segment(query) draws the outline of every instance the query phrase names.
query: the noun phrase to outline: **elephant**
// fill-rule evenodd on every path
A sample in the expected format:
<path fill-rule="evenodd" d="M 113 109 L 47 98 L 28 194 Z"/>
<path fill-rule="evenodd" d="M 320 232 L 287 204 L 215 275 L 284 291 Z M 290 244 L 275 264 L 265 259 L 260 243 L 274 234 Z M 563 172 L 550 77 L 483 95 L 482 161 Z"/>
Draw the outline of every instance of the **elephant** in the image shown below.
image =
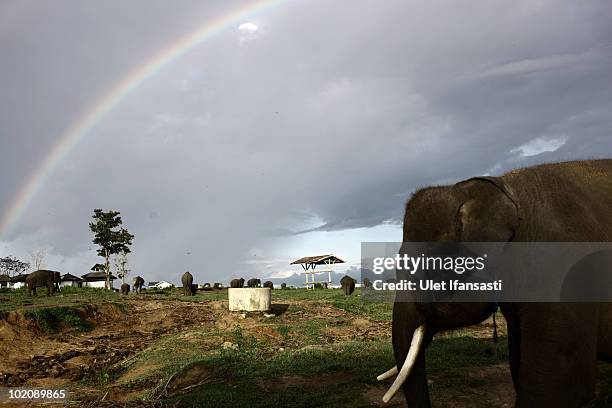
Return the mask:
<path fill-rule="evenodd" d="M 244 282 L 246 281 L 242 278 L 238 279 L 232 279 L 230 283 L 230 287 L 233 288 L 240 288 L 244 287 Z"/>
<path fill-rule="evenodd" d="M 260 287 L 261 285 L 261 280 L 256 278 L 253 278 L 248 280 L 247 285 L 250 288 Z"/>
<path fill-rule="evenodd" d="M 612 159 L 551 163 L 515 170 L 498 177 L 474 177 L 449 186 L 428 187 L 415 192 L 406 204 L 403 225 L 403 242 L 608 242 L 612 236 Z M 510 371 L 515 391 L 515 408 L 544 407 L 569 408 L 581 407 L 593 398 L 596 384 L 596 358 L 612 360 L 612 303 L 502 303 L 499 307 L 507 322 Z M 483 321 L 498 309 L 495 303 L 443 303 L 399 302 L 399 291 L 394 302 L 392 321 L 392 343 L 397 366 L 379 376 L 379 381 L 398 375 L 382 401 L 388 401 L 402 387 L 409 408 L 431 407 L 427 378 L 425 350 L 437 332 L 476 324 Z"/>
<path fill-rule="evenodd" d="M 143 278 L 139 276 L 137 276 L 133 279 L 133 283 L 132 287 L 133 291 L 140 294 L 144 285 L 144 281 L 145 282 Z"/>
<path fill-rule="evenodd" d="M 364 288 L 370 288 L 371 286 L 371 282 L 368 278 L 364 278 L 362 281 L 362 284 Z"/>
<path fill-rule="evenodd" d="M 213 284 L 213 289 L 216 290 L 222 290 L 224 287 L 222 283 L 219 283 L 217 282 Z"/>
<path fill-rule="evenodd" d="M 128 294 L 130 291 L 130 285 L 127 283 L 123 283 L 121 286 L 121 291 L 122 295 L 128 295 Z"/>
<path fill-rule="evenodd" d="M 347 275 L 345 275 L 340 281 L 343 293 L 348 296 L 349 295 L 350 295 L 354 292 L 355 288 L 356 280 Z"/>
<path fill-rule="evenodd" d="M 61 292 L 61 288 L 60 284 L 61 280 L 61 273 L 56 271 L 55 273 L 54 271 L 54 288 L 57 293 Z"/>
<path fill-rule="evenodd" d="M 287 288 L 287 284 L 283 282 L 281 285 L 281 289 L 283 290 Z"/>
<path fill-rule="evenodd" d="M 55 284 L 59 284 L 60 280 L 60 273 L 58 272 L 47 270 L 38 270 L 29 274 L 26 278 L 25 282 L 28 288 L 28 296 L 36 295 L 36 287 L 47 287 L 47 296 L 51 296 L 54 292 Z"/>
<path fill-rule="evenodd" d="M 182 276 L 181 280 L 183 288 L 184 294 L 186 296 L 191 296 L 195 295 L 195 293 L 193 289 L 193 277 L 191 273 L 189 272 L 185 272 Z"/>
<path fill-rule="evenodd" d="M 263 286 L 264 288 L 268 288 L 273 289 L 273 282 L 271 281 L 268 281 L 264 282 Z"/>

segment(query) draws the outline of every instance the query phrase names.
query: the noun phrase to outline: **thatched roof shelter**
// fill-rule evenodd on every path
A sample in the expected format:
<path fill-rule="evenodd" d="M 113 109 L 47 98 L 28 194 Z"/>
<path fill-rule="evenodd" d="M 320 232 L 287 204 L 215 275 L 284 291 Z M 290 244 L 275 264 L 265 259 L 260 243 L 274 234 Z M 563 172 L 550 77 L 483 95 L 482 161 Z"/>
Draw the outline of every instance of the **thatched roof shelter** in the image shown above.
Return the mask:
<path fill-rule="evenodd" d="M 297 264 L 320 265 L 326 265 L 340 263 L 344 263 L 344 261 L 336 256 L 332 254 L 326 254 L 328 255 L 323 255 L 304 257 L 294 261 L 290 263 L 292 265 Z"/>
<path fill-rule="evenodd" d="M 312 288 L 313 290 L 317 283 L 326 284 L 332 284 L 332 272 L 331 265 L 340 263 L 344 263 L 344 261 L 338 257 L 332 254 L 325 254 L 327 255 L 310 256 L 301 258 L 292 262 L 291 265 L 299 264 L 303 268 L 305 276 L 305 285 L 306 289 Z M 315 274 L 327 273 L 327 279 L 321 280 L 315 280 Z M 316 265 L 327 265 L 327 269 L 315 271 Z"/>

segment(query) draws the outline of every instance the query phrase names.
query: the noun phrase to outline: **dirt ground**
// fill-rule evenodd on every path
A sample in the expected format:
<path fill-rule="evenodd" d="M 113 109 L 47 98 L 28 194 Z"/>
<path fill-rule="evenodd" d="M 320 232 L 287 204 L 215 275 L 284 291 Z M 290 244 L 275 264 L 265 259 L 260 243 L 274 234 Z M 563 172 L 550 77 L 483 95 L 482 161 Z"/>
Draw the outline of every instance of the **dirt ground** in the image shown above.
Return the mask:
<path fill-rule="evenodd" d="M 300 350 L 321 349 L 345 341 L 366 341 L 390 337 L 391 321 L 372 320 L 368 316 L 356 315 L 323 302 L 292 300 L 290 310 L 286 304 L 276 305 L 273 311 L 283 323 L 307 320 L 315 323 L 319 320 L 325 321 L 325 325 L 317 335 L 317 344 L 302 345 L 299 335 L 284 337 L 267 322 L 267 318 L 261 314 L 229 313 L 226 301 L 191 302 L 182 300 L 165 300 L 131 297 L 125 299 L 122 304 L 108 303 L 78 305 L 78 312 L 93 328 L 89 331 L 62 330 L 52 335 L 41 329 L 21 311 L 8 311 L 0 321 L 0 342 L 4 356 L 0 361 L 0 386 L 69 387 L 72 393 L 70 406 L 164 406 L 163 400 L 154 398 L 144 401 L 139 397 L 145 389 L 162 390 L 153 396 L 166 397 L 192 390 L 204 384 L 214 384 L 218 381 L 213 368 L 203 365 L 191 364 L 162 384 L 152 381 L 125 386 L 159 367 L 154 363 L 133 365 L 135 355 L 145 353 L 151 345 L 168 336 L 179 336 L 180 341 L 202 348 L 216 349 L 238 347 L 222 334 L 236 327 L 257 339 L 259 346 L 274 350 L 293 348 Z M 315 376 L 288 375 L 272 379 L 255 379 L 255 383 L 267 393 L 295 387 L 312 390 L 330 383 L 340 386 L 354 382 L 351 372 L 342 370 Z M 465 373 L 471 382 L 495 380 L 495 386 L 489 389 L 493 407 L 510 407 L 513 396 L 507 365 L 502 364 Z M 366 384 L 358 391 L 373 406 L 383 406 L 381 399 L 389 384 Z M 475 336 L 491 336 L 490 321 L 474 331 Z M 450 407 L 471 407 L 470 401 L 462 401 L 460 394 Z M 406 406 L 401 392 L 387 406 Z M 199 329 L 218 334 L 203 339 L 192 329 Z M 434 387 L 438 379 L 434 376 L 429 381 Z"/>
<path fill-rule="evenodd" d="M 104 303 L 84 306 L 79 308 L 93 327 L 91 331 L 80 333 L 71 333 L 63 331 L 54 335 L 46 333 L 38 328 L 20 312 L 9 312 L 5 318 L 0 321 L 0 341 L 6 354 L 0 361 L 0 381 L 4 384 L 11 386 L 31 385 L 36 386 L 49 386 L 60 382 L 65 379 L 77 380 L 95 372 L 100 368 L 122 361 L 145 347 L 153 340 L 168 333 L 176 333 L 188 327 L 209 324 L 215 320 L 215 305 L 211 303 L 193 303 L 178 301 L 146 300 L 125 300 L 125 311 L 113 303 Z"/>

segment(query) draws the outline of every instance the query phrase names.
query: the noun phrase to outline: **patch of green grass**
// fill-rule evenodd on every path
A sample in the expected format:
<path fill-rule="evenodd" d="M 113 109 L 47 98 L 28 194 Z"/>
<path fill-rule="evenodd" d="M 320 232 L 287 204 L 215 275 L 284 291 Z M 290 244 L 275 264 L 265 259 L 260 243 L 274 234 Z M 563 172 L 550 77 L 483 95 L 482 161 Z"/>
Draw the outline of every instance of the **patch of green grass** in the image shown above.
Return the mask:
<path fill-rule="evenodd" d="M 287 341 L 290 335 L 291 330 L 289 326 L 285 325 L 281 325 L 277 327 L 277 331 L 282 337 L 285 341 Z"/>
<path fill-rule="evenodd" d="M 296 289 L 276 290 L 272 290 L 272 299 L 273 303 L 282 300 L 332 300 L 336 299 L 342 296 L 344 297 L 340 289 L 323 289 L 307 290 L 303 288 Z M 353 295 L 354 296 L 358 294 L 358 290 L 357 289 Z"/>
<path fill-rule="evenodd" d="M 37 288 L 37 295 L 32 296 L 28 296 L 26 288 L 20 288 L 16 290 L 12 290 L 1 295 L 0 308 L 0 312 L 14 310 L 19 310 L 32 307 L 45 306 L 65 306 L 86 303 L 95 303 L 120 300 L 120 294 L 112 291 L 96 288 L 84 288 L 68 287 L 62 288 L 61 292 L 55 293 L 51 296 L 46 296 L 46 288 Z"/>
<path fill-rule="evenodd" d="M 392 347 L 388 340 L 367 342 L 347 342 L 333 345 L 328 349 L 309 349 L 284 353 L 253 359 L 238 351 L 231 350 L 210 359 L 209 364 L 218 367 L 224 367 L 223 373 L 229 378 L 240 378 L 246 381 L 259 378 L 273 378 L 286 375 L 316 376 L 336 371 L 349 372 L 352 376 L 353 388 L 357 389 L 364 384 L 376 384 L 376 376 L 394 365 Z M 498 364 L 507 360 L 507 350 L 503 341 L 497 344 L 495 353 L 486 352 L 492 346 L 486 342 L 463 337 L 435 340 L 427 352 L 428 364 L 428 371 L 432 377 L 444 374 L 454 367 L 475 367 Z M 441 394 L 450 383 L 463 378 L 458 376 L 440 379 L 436 383 L 436 387 L 432 388 L 432 398 L 444 398 Z M 327 405 L 333 404 L 338 401 L 327 400 Z M 470 384 L 475 387 L 479 386 L 473 380 Z M 354 406 L 349 404 L 335 406 Z M 353 400 L 359 400 L 357 394 Z"/>
<path fill-rule="evenodd" d="M 352 296 L 343 296 L 343 297 L 338 299 L 334 299 L 332 305 L 337 308 L 354 314 L 366 316 L 372 319 L 381 321 L 383 320 L 390 321 L 392 316 L 393 303 L 376 303 Z"/>
<path fill-rule="evenodd" d="M 150 288 L 143 291 L 142 290 L 142 294 L 149 295 L 160 295 L 167 296 L 173 294 L 174 290 L 174 288 L 167 288 L 163 289 L 155 288 Z"/>
<path fill-rule="evenodd" d="M 346 311 L 353 314 L 366 316 L 374 320 L 391 320 L 393 306 L 391 302 L 375 302 L 366 297 L 361 296 L 361 289 L 357 288 L 353 294 L 349 296 L 344 295 L 340 289 L 329 289 L 307 290 L 300 288 L 301 289 L 281 290 L 276 290 L 272 291 L 272 299 L 273 303 L 279 303 L 290 300 L 324 301 L 329 302 L 332 306 Z M 291 311 L 296 311 L 301 309 L 299 306 L 291 305 Z"/>
<path fill-rule="evenodd" d="M 60 306 L 61 307 L 53 307 L 27 310 L 24 315 L 35 322 L 39 328 L 49 333 L 56 333 L 62 329 L 62 327 L 68 327 L 80 331 L 88 331 L 92 329 L 91 324 L 81 317 L 76 308 Z"/>
<path fill-rule="evenodd" d="M 468 336 L 447 336 L 449 337 L 436 338 L 427 349 L 427 363 L 428 371 L 435 372 L 446 372 L 457 367 L 471 367 L 503 363 L 508 361 L 507 339 L 504 337 L 500 337 L 497 345 L 490 340 L 478 339 Z"/>
<path fill-rule="evenodd" d="M 346 406 L 339 403 L 342 389 L 346 385 L 336 386 L 332 385 L 323 389 L 311 389 L 305 390 L 301 387 L 292 387 L 276 391 L 266 392 L 252 381 L 246 380 L 237 385 L 221 384 L 211 384 L 200 387 L 194 392 L 176 397 L 168 401 L 168 405 L 182 407 L 188 407 L 197 406 L 223 408 L 248 407 L 253 408 L 285 407 L 300 408 L 339 406 Z M 354 404 L 350 407 L 366 407 L 370 405 L 362 401 L 360 405 Z"/>
<path fill-rule="evenodd" d="M 282 352 L 271 355 L 254 355 L 246 350 L 225 350 L 200 361 L 208 366 L 216 368 L 217 376 L 226 381 L 221 384 L 203 385 L 187 395 L 175 397 L 169 402 L 181 405 L 189 404 L 225 407 L 236 406 L 260 407 L 267 406 L 316 407 L 323 406 L 346 407 L 363 407 L 373 405 L 360 394 L 365 384 L 377 384 L 376 376 L 395 364 L 391 345 L 388 340 L 366 342 L 347 342 L 333 345 L 326 349 L 311 349 Z M 466 379 L 457 372 L 456 376 L 448 376 L 448 370 L 454 368 L 453 364 L 459 364 L 461 368 L 498 364 L 505 360 L 505 346 L 500 342 L 497 346 L 497 352 L 493 354 L 484 351 L 489 345 L 468 338 L 459 337 L 435 340 L 427 352 L 429 375 L 437 379 L 430 388 L 433 401 L 443 401 L 449 387 L 457 387 L 460 382 L 462 387 L 473 387 L 481 391 L 485 381 L 477 378 Z M 259 382 L 285 376 L 300 376 L 311 379 L 312 385 L 306 390 L 302 387 L 291 387 L 270 391 L 261 386 Z M 336 372 L 349 373 L 349 384 L 336 384 L 316 381 L 320 376 Z"/>
<path fill-rule="evenodd" d="M 588 406 L 590 408 L 606 408 L 612 406 L 612 364 L 608 363 L 601 362 L 598 366 L 599 373 L 598 378 L 601 381 L 598 385 L 598 394 L 595 400 L 591 402 Z"/>

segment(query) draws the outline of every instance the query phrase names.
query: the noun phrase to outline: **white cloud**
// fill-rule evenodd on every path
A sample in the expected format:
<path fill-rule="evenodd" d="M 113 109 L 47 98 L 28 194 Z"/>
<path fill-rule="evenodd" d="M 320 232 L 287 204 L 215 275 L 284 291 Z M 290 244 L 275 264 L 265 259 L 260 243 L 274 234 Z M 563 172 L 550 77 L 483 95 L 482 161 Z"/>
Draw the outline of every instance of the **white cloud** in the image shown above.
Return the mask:
<path fill-rule="evenodd" d="M 245 22 L 247 23 L 243 23 L 238 26 L 238 30 L 241 31 L 250 33 L 254 33 L 258 31 L 259 29 L 259 27 L 255 24 L 251 22 Z"/>
<path fill-rule="evenodd" d="M 254 23 L 250 22 L 246 22 L 238 25 L 238 30 L 240 34 L 239 43 L 241 46 L 245 43 L 255 40 L 259 35 L 259 26 Z"/>
<path fill-rule="evenodd" d="M 547 152 L 554 152 L 566 144 L 568 138 L 564 136 L 565 137 L 552 138 L 548 138 L 540 137 L 532 140 L 522 145 L 517 147 L 510 150 L 510 153 L 517 153 L 521 156 L 526 157 L 535 156 Z"/>
<path fill-rule="evenodd" d="M 513 76 L 526 75 L 541 72 L 568 68 L 573 66 L 588 63 L 599 55 L 592 49 L 578 54 L 562 54 L 546 56 L 538 58 L 526 59 L 515 61 L 490 68 L 474 76 L 477 78 L 486 78 L 506 76 Z"/>

